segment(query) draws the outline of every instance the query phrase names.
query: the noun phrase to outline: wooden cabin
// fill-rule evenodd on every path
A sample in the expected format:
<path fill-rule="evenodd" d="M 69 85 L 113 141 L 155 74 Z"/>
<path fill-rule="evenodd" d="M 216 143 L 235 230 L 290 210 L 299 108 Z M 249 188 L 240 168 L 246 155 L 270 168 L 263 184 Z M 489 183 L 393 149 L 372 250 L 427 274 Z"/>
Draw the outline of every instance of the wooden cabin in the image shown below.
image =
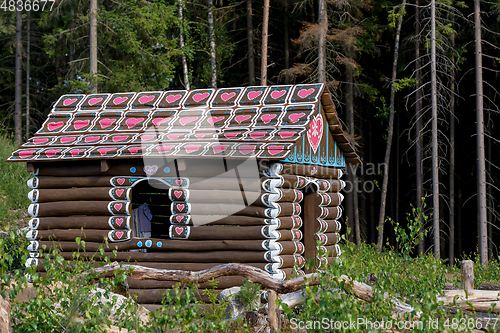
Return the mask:
<path fill-rule="evenodd" d="M 105 253 L 112 261 L 135 262 L 144 266 L 168 269 L 199 270 L 225 263 L 243 263 L 263 269 L 276 278 L 284 279 L 303 273 L 306 260 L 314 258 L 318 270 L 340 255 L 339 238 L 343 182 L 340 178 L 346 163 L 357 164 L 360 160 L 342 130 L 330 94 L 323 84 L 308 84 L 172 91 L 64 95 L 56 102 L 42 127 L 7 160 L 14 162 L 27 162 L 27 167 L 34 177 L 28 181 L 31 219 L 27 236 L 32 256 L 25 265 L 35 265 L 41 273 L 44 269 L 39 252 L 45 244 L 49 250 L 56 240 L 64 258 L 71 259 L 74 251 L 81 250 L 75 240 L 79 236 L 86 244 L 86 255 L 93 256 L 106 239 L 110 242 Z M 160 293 L 174 283 L 129 279 L 130 292 L 139 294 L 139 303 L 160 302 Z M 241 284 L 240 277 L 220 278 L 219 289 Z"/>

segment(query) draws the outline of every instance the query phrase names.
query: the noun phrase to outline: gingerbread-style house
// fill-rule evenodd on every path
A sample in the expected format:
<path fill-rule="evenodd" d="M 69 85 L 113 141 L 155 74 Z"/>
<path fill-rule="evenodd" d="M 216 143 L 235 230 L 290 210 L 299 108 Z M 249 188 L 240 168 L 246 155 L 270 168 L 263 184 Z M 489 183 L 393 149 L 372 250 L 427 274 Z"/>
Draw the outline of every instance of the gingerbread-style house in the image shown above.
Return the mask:
<path fill-rule="evenodd" d="M 78 237 L 86 241 L 86 255 L 93 255 L 106 238 L 110 241 L 105 254 L 115 261 L 132 261 L 144 266 L 169 269 L 200 270 L 224 263 L 243 263 L 264 269 L 274 277 L 284 279 L 303 272 L 305 261 L 313 257 L 319 270 L 341 253 L 337 243 L 340 223 L 343 181 L 341 169 L 347 164 L 361 163 L 341 127 L 331 97 L 323 84 L 229 88 L 63 96 L 57 101 L 41 129 L 7 160 L 15 162 L 27 162 L 28 169 L 34 176 L 27 184 L 31 188 L 29 212 L 33 217 L 28 234 L 32 256 L 25 265 L 36 265 L 38 271 L 43 271 L 43 260 L 38 253 L 44 244 L 50 249 L 56 240 L 64 258 L 70 259 L 79 246 L 74 240 Z M 160 293 L 174 283 L 129 280 L 129 286 L 141 303 L 158 302 Z M 241 284 L 241 278 L 227 277 L 220 280 L 219 289 Z"/>

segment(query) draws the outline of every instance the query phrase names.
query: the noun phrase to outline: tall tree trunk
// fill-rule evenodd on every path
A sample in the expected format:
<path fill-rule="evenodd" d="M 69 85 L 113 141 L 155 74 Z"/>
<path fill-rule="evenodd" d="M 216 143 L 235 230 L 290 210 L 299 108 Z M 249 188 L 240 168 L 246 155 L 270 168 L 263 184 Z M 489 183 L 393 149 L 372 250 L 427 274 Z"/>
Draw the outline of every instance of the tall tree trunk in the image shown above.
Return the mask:
<path fill-rule="evenodd" d="M 73 65 L 75 49 L 73 38 L 73 35 L 72 32 L 70 36 L 69 47 L 69 80 L 74 80 L 75 76 L 75 75 L 74 63 Z M 72 7 L 71 10 L 71 18 L 74 18 L 74 7 Z M 74 20 L 72 20 L 71 28 L 73 25 Z"/>
<path fill-rule="evenodd" d="M 416 118 L 416 207 L 420 210 L 419 218 L 422 224 L 424 223 L 422 216 L 423 180 L 423 176 L 422 165 L 423 161 L 422 154 L 423 143 L 422 126 L 422 113 L 421 74 L 420 45 L 420 32 L 421 28 L 420 23 L 420 19 L 419 0 L 416 0 L 416 7 L 415 18 L 416 22 L 415 27 L 416 40 L 415 45 L 415 60 L 416 82 L 416 92 L 415 96 L 416 100 L 415 106 Z M 423 236 L 424 226 L 422 225 L 420 232 L 421 236 L 418 243 L 418 254 L 423 254 L 425 251 L 425 239 Z"/>
<path fill-rule="evenodd" d="M 261 86 L 267 86 L 267 65 L 268 43 L 268 34 L 269 16 L 269 12 L 270 0 L 264 0 L 263 17 L 262 41 L 262 45 L 261 66 Z"/>
<path fill-rule="evenodd" d="M 326 0 L 319 0 L 319 5 L 318 16 L 319 20 L 318 25 L 319 23 L 320 30 L 318 38 L 318 82 L 321 83 L 326 82 L 326 41 L 327 19 L 327 15 Z"/>
<path fill-rule="evenodd" d="M 254 35 L 253 25 L 252 18 L 253 20 L 252 7 L 252 0 L 247 0 L 246 4 L 247 12 L 247 30 L 248 52 L 248 65 L 249 83 L 250 87 L 255 85 L 255 64 L 253 35 Z"/>
<path fill-rule="evenodd" d="M 30 116 L 30 80 L 30 25 L 31 21 L 30 16 L 30 11 L 28 11 L 27 28 L 27 37 L 26 60 L 26 141 L 30 140 L 29 139 Z"/>
<path fill-rule="evenodd" d="M 285 0 L 285 4 L 284 23 L 284 63 L 285 69 L 289 69 L 290 67 L 290 58 L 289 37 L 289 1 Z M 288 75 L 286 75 L 285 78 L 285 84 L 289 84 L 290 83 L 290 79 Z"/>
<path fill-rule="evenodd" d="M 180 23 L 179 44 L 180 44 L 181 52 L 182 52 L 181 57 L 183 72 L 183 78 L 185 89 L 190 90 L 189 74 L 186 55 L 184 50 L 185 48 L 184 35 L 184 31 L 183 8 L 184 4 L 183 0 L 179 0 L 178 7 L 178 15 Z"/>
<path fill-rule="evenodd" d="M 485 155 L 484 130 L 483 99 L 482 70 L 481 22 L 480 13 L 480 0 L 474 0 L 475 42 L 476 64 L 476 103 L 477 147 L 478 177 L 477 181 L 478 193 L 479 239 L 479 248 L 480 262 L 484 265 L 488 260 L 488 246 L 487 223 L 487 211 L 486 188 Z"/>
<path fill-rule="evenodd" d="M 353 241 L 356 239 L 357 231 L 355 228 L 354 209 L 354 193 L 355 189 L 354 178 L 354 171 L 351 165 L 347 165 L 347 181 L 351 186 L 346 189 L 346 202 L 345 204 L 346 210 L 347 226 L 350 228 L 349 241 Z M 353 81 L 351 68 L 347 64 L 346 69 L 346 91 L 345 95 L 346 111 L 347 115 L 346 124 L 350 134 L 354 135 L 353 128 L 353 92 L 352 81 Z"/>
<path fill-rule="evenodd" d="M 449 121 L 450 125 L 450 149 L 449 190 L 449 209 L 450 213 L 449 218 L 450 237 L 449 250 L 449 262 L 450 266 L 454 266 L 455 256 L 454 258 L 455 252 L 455 93 L 456 89 L 455 82 L 455 75 L 453 72 L 450 82 L 451 97 L 450 100 L 450 117 Z M 455 45 L 455 35 L 452 33 L 451 40 L 453 49 Z M 452 62 L 455 63 L 455 58 L 452 56 Z"/>
<path fill-rule="evenodd" d="M 431 98 L 432 120 L 432 184 L 433 206 L 433 214 L 434 254 L 436 258 L 440 258 L 440 226 L 439 203 L 439 172 L 438 167 L 439 163 L 438 158 L 438 136 L 437 91 L 436 55 L 436 7 L 435 0 L 431 0 L 431 5 Z"/>
<path fill-rule="evenodd" d="M 97 82 L 96 78 L 97 74 L 97 0 L 91 0 L 90 3 L 90 73 L 92 77 L 92 92 L 95 93 L 97 92 Z"/>
<path fill-rule="evenodd" d="M 21 107 L 22 99 L 22 44 L 21 40 L 22 28 L 22 22 L 21 11 L 16 11 L 16 47 L 15 70 L 15 124 L 15 143 L 20 146 L 22 139 L 22 105 Z"/>
<path fill-rule="evenodd" d="M 388 136 L 384 161 L 384 174 L 382 188 L 380 209 L 379 218 L 379 230 L 377 245 L 378 250 L 381 251 L 383 242 L 385 213 L 386 208 L 387 192 L 389 171 L 390 155 L 394 129 L 395 97 L 395 85 L 397 70 L 397 66 L 399 54 L 399 45 L 403 16 L 402 12 L 398 19 L 397 28 L 395 39 L 395 45 L 391 80 L 390 103 L 390 110 L 388 130 Z M 402 7 L 406 6 L 406 0 L 403 0 Z"/>
<path fill-rule="evenodd" d="M 215 34 L 214 30 L 213 7 L 213 0 L 208 0 L 208 28 L 209 32 L 210 50 L 211 77 L 211 85 L 213 89 L 217 88 L 217 76 L 216 57 L 216 53 Z"/>

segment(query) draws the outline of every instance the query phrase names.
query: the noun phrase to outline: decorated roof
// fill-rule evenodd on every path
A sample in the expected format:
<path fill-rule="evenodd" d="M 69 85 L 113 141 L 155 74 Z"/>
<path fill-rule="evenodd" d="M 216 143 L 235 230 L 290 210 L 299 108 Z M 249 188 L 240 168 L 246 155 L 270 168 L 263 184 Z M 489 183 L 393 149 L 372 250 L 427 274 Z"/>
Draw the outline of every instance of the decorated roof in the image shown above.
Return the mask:
<path fill-rule="evenodd" d="M 135 158 L 146 156 L 222 156 L 230 158 L 253 157 L 298 162 L 297 155 L 309 153 L 309 163 L 314 164 L 343 166 L 346 158 L 349 163 L 358 163 L 359 159 L 342 131 L 330 97 L 323 84 L 260 86 L 233 88 L 117 93 L 62 95 L 55 104 L 43 125 L 30 140 L 13 153 L 8 161 L 36 161 L 59 160 Z M 324 163 L 320 163 L 321 154 L 335 156 Z M 322 113 L 322 102 L 326 108 Z"/>

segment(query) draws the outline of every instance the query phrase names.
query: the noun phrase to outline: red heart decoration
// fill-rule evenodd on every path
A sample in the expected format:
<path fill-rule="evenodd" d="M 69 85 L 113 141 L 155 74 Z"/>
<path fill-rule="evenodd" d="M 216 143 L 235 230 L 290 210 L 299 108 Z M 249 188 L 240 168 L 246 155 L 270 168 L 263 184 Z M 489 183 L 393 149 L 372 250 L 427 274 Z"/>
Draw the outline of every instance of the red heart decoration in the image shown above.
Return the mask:
<path fill-rule="evenodd" d="M 128 135 L 123 135 L 125 136 L 114 136 L 112 139 L 113 142 L 116 142 L 126 140 L 128 137 Z"/>
<path fill-rule="evenodd" d="M 237 136 L 240 133 L 234 132 L 228 132 L 223 135 L 228 139 L 231 139 Z"/>
<path fill-rule="evenodd" d="M 119 185 L 123 185 L 125 181 L 125 179 L 123 178 L 118 178 L 117 181 Z"/>
<path fill-rule="evenodd" d="M 217 154 L 225 150 L 226 148 L 227 150 L 228 145 L 213 145 L 212 148 L 215 154 Z"/>
<path fill-rule="evenodd" d="M 100 156 L 103 156 L 107 154 L 107 152 L 115 150 L 115 148 L 100 148 L 96 150 L 102 155 Z"/>
<path fill-rule="evenodd" d="M 143 121 L 145 119 L 143 118 L 130 118 L 126 120 L 126 124 L 128 127 L 130 129 L 137 125 L 139 123 Z"/>
<path fill-rule="evenodd" d="M 152 175 L 156 174 L 157 170 L 158 170 L 158 166 L 156 165 L 151 165 L 153 166 L 147 165 L 142 168 L 147 175 Z"/>
<path fill-rule="evenodd" d="M 176 184 L 180 186 L 182 185 L 183 181 L 179 179 L 177 181 L 176 179 Z"/>
<path fill-rule="evenodd" d="M 199 149 L 200 145 L 187 145 L 183 148 L 185 148 L 185 150 L 188 154 L 194 152 Z"/>
<path fill-rule="evenodd" d="M 174 191 L 174 195 L 178 198 L 180 198 L 182 196 L 183 192 L 184 191 L 176 191 L 178 190 Z"/>
<path fill-rule="evenodd" d="M 33 139 L 34 144 L 41 144 L 49 141 L 49 139 L 47 138 L 43 138 L 41 139 Z"/>
<path fill-rule="evenodd" d="M 315 153 L 316 153 L 322 138 L 323 132 L 323 120 L 321 114 L 318 114 L 317 116 L 313 118 L 310 124 L 309 129 L 307 132 L 307 135 L 308 141 L 310 145 L 314 152 Z"/>
<path fill-rule="evenodd" d="M 295 134 L 295 132 L 287 131 L 282 131 L 284 132 L 279 132 L 278 135 L 283 139 L 287 139 L 291 137 Z"/>
<path fill-rule="evenodd" d="M 255 145 L 243 145 L 245 146 L 240 146 L 239 149 L 242 154 L 246 155 L 252 152 L 253 152 L 256 147 Z"/>
<path fill-rule="evenodd" d="M 124 232 L 120 232 L 122 231 L 118 232 L 115 233 L 118 239 L 121 239 L 124 234 Z"/>
<path fill-rule="evenodd" d="M 184 127 L 187 123 L 195 121 L 199 118 L 197 117 L 184 117 L 180 119 L 179 121 Z"/>
<path fill-rule="evenodd" d="M 168 122 L 172 119 L 170 118 L 157 118 L 152 121 L 155 126 L 157 127 L 161 124 L 165 122 Z"/>
<path fill-rule="evenodd" d="M 85 137 L 84 141 L 88 143 L 89 142 L 91 142 L 99 140 L 100 137 L 98 136 L 91 136 L 89 137 Z M 62 142 L 62 139 L 61 140 Z"/>
<path fill-rule="evenodd" d="M 167 137 L 172 140 L 174 140 L 178 138 L 184 134 L 178 133 L 174 133 L 176 134 L 168 134 Z"/>
<path fill-rule="evenodd" d="M 124 220 L 122 219 L 124 218 L 118 218 L 120 219 L 116 219 L 115 221 L 118 226 L 121 226 Z"/>
<path fill-rule="evenodd" d="M 221 99 L 226 102 L 230 99 L 234 97 L 237 94 L 234 92 L 230 93 L 224 93 L 221 95 Z"/>
<path fill-rule="evenodd" d="M 276 115 L 274 114 L 267 114 L 269 115 L 265 115 L 261 116 L 262 121 L 266 124 L 268 124 L 272 119 L 276 117 Z"/>
<path fill-rule="evenodd" d="M 56 155 L 56 153 L 62 151 L 62 149 L 50 149 L 46 151 L 45 150 L 45 155 L 48 157 L 52 157 Z"/>
<path fill-rule="evenodd" d="M 106 128 L 112 125 L 115 121 L 115 119 L 111 119 L 105 118 L 106 119 L 101 119 L 99 122 L 100 125 L 102 129 Z"/>
<path fill-rule="evenodd" d="M 117 105 L 122 103 L 128 99 L 128 97 L 116 97 L 113 101 L 114 104 Z"/>
<path fill-rule="evenodd" d="M 185 205 L 183 204 L 177 204 L 176 206 L 179 211 L 182 211 L 184 209 Z"/>
<path fill-rule="evenodd" d="M 122 189 L 118 190 L 115 191 L 118 197 L 119 197 L 123 194 L 124 190 Z"/>
<path fill-rule="evenodd" d="M 114 207 L 116 211 L 119 211 L 122 207 L 123 206 L 120 202 L 119 204 L 115 204 Z"/>
<path fill-rule="evenodd" d="M 235 120 L 240 124 L 244 121 L 252 117 L 249 115 L 239 115 L 241 116 L 237 116 L 236 115 Z"/>
<path fill-rule="evenodd" d="M 157 151 L 160 153 L 165 153 L 170 151 L 174 146 L 174 145 L 165 146 L 163 145 L 161 146 L 156 147 Z"/>
<path fill-rule="evenodd" d="M 134 155 L 137 154 L 138 151 L 142 149 L 142 147 L 130 147 L 127 149 L 131 152 L 130 153 Z"/>
<path fill-rule="evenodd" d="M 271 97 L 274 99 L 278 99 L 283 96 L 286 92 L 286 90 L 282 90 L 280 91 L 274 91 L 271 93 Z"/>
<path fill-rule="evenodd" d="M 253 91 L 249 92 L 247 96 L 249 100 L 253 100 L 254 99 L 262 94 L 262 91 Z"/>
<path fill-rule="evenodd" d="M 63 126 L 64 123 L 61 121 L 59 122 L 54 122 L 48 123 L 47 127 L 49 131 L 52 131 L 57 129 Z"/>
<path fill-rule="evenodd" d="M 26 158 L 31 156 L 37 151 L 33 150 L 23 150 L 25 151 L 21 151 L 18 153 L 20 158 Z"/>
<path fill-rule="evenodd" d="M 299 121 L 299 119 L 305 115 L 305 113 L 293 113 L 288 116 L 289 118 L 292 122 L 293 123 L 295 123 Z"/>
<path fill-rule="evenodd" d="M 221 117 L 213 117 L 207 119 L 209 120 L 207 120 L 210 124 L 214 125 L 213 124 L 224 119 L 224 116 L 219 116 Z"/>
<path fill-rule="evenodd" d="M 180 223 L 183 219 L 183 216 L 176 216 L 176 220 Z"/>
<path fill-rule="evenodd" d="M 181 227 L 176 227 L 175 230 L 178 235 L 181 235 L 183 231 L 183 228 Z"/>
<path fill-rule="evenodd" d="M 282 146 L 270 146 L 269 148 L 268 146 L 269 153 L 272 155 L 276 155 L 283 151 L 284 149 L 284 147 Z"/>
<path fill-rule="evenodd" d="M 264 137 L 266 134 L 266 132 L 253 132 L 249 134 L 252 139 L 258 139 Z"/>
<path fill-rule="evenodd" d="M 70 152 L 73 157 L 77 156 L 82 152 L 86 150 L 84 149 L 74 149 L 70 151 Z"/>

